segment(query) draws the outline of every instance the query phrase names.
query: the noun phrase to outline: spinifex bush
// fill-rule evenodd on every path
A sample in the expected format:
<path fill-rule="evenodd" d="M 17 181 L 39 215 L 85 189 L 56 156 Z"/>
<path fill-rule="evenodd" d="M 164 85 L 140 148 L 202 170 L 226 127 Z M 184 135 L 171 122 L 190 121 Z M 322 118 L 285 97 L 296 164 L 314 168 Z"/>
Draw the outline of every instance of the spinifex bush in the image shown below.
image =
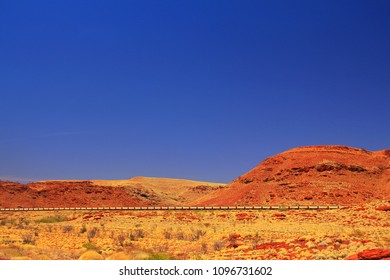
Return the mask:
<path fill-rule="evenodd" d="M 93 243 L 89 242 L 84 244 L 83 243 L 83 247 L 87 249 L 88 250 L 90 250 L 99 251 L 99 247 Z"/>
<path fill-rule="evenodd" d="M 23 244 L 30 244 L 34 245 L 35 244 L 35 240 L 32 234 L 26 234 L 22 236 L 22 237 Z"/>
<path fill-rule="evenodd" d="M 196 241 L 200 239 L 200 238 L 206 234 L 206 231 L 198 229 L 194 231 L 193 232 L 191 236 L 191 240 L 193 241 Z"/>
<path fill-rule="evenodd" d="M 174 257 L 169 255 L 165 253 L 156 253 L 151 255 L 146 259 L 149 260 L 172 260 L 176 259 Z"/>
<path fill-rule="evenodd" d="M 165 239 L 171 239 L 172 237 L 172 232 L 168 230 L 166 231 L 164 231 L 164 235 Z"/>
<path fill-rule="evenodd" d="M 185 240 L 185 234 L 181 231 L 179 232 L 177 232 L 176 236 L 178 240 Z"/>
<path fill-rule="evenodd" d="M 119 234 L 116 238 L 117 242 L 118 240 L 119 245 L 123 247 L 124 245 L 124 243 L 126 239 L 125 235 L 121 234 Z"/>
<path fill-rule="evenodd" d="M 88 232 L 87 239 L 88 237 L 89 242 L 90 242 L 92 238 L 93 238 L 97 235 L 99 230 L 97 230 L 99 229 L 95 227 L 93 228 L 89 231 Z"/>
<path fill-rule="evenodd" d="M 214 245 L 213 247 L 215 251 L 221 251 L 219 250 L 223 249 L 224 245 L 223 247 L 223 242 L 221 240 L 217 240 L 214 244 Z"/>
<path fill-rule="evenodd" d="M 85 224 L 82 224 L 82 226 L 80 230 L 81 235 L 82 234 L 86 232 L 87 232 L 87 228 L 86 228 Z"/>
<path fill-rule="evenodd" d="M 69 225 L 67 225 L 63 227 L 63 233 L 68 233 L 73 231 L 73 226 Z"/>
<path fill-rule="evenodd" d="M 135 236 L 138 238 L 144 238 L 145 236 L 145 231 L 142 229 L 136 229 L 135 232 Z"/>
<path fill-rule="evenodd" d="M 67 217 L 59 216 L 48 216 L 50 217 L 45 217 L 35 221 L 35 222 L 40 223 L 54 223 L 68 221 L 68 219 Z"/>

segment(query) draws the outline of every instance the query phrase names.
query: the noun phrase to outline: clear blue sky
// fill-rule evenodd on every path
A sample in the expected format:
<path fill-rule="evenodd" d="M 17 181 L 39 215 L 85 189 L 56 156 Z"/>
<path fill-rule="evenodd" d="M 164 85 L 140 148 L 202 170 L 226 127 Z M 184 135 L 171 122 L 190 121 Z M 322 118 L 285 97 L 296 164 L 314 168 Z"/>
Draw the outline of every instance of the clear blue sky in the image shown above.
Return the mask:
<path fill-rule="evenodd" d="M 200 1 L 80 1 L 5 1 L 0 2 L 0 175 L 2 179 L 34 180 L 39 179 L 121 179 L 139 176 L 171 177 L 228 182 L 250 169 L 269 156 L 297 146 L 324 144 L 339 144 L 375 150 L 390 148 L 390 2 L 385 0 L 372 1 L 258 1 Z"/>

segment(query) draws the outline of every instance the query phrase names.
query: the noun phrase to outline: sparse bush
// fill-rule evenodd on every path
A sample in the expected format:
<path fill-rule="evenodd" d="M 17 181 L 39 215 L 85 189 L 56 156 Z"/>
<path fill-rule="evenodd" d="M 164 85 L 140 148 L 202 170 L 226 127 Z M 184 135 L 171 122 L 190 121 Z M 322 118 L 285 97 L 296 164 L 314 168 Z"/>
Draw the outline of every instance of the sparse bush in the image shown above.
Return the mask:
<path fill-rule="evenodd" d="M 176 233 L 178 234 L 176 235 L 178 240 L 185 240 L 185 234 L 184 233 L 180 231 L 181 232 Z"/>
<path fill-rule="evenodd" d="M 22 236 L 23 245 L 24 244 L 29 244 L 33 245 L 35 244 L 35 240 L 32 234 L 26 234 Z"/>
<path fill-rule="evenodd" d="M 220 240 L 219 240 L 215 242 L 213 246 L 214 250 L 216 251 L 220 251 L 223 247 L 223 242 Z"/>
<path fill-rule="evenodd" d="M 23 224 L 23 220 L 21 218 L 21 221 L 20 219 L 16 228 L 19 229 L 24 229 L 25 228 Z"/>
<path fill-rule="evenodd" d="M 124 242 L 126 239 L 126 238 L 123 234 L 119 234 L 116 239 L 117 239 L 117 240 L 119 244 L 119 245 L 123 247 L 124 246 Z"/>
<path fill-rule="evenodd" d="M 238 243 L 237 242 L 237 240 L 239 236 L 238 234 L 230 234 L 228 238 L 229 242 L 232 244 Z"/>
<path fill-rule="evenodd" d="M 82 224 L 82 226 L 80 230 L 81 235 L 82 234 L 86 232 L 87 232 L 87 228 L 86 228 L 85 224 Z"/>
<path fill-rule="evenodd" d="M 165 253 L 156 253 L 151 255 L 145 260 L 172 260 L 176 259 L 174 257 L 169 255 Z"/>
<path fill-rule="evenodd" d="M 69 225 L 67 225 L 63 227 L 63 233 L 68 233 L 73 231 L 73 226 Z"/>
<path fill-rule="evenodd" d="M 169 247 L 168 243 L 161 243 L 163 244 L 159 244 L 157 247 L 156 245 L 156 250 L 160 253 L 162 253 L 167 251 Z"/>
<path fill-rule="evenodd" d="M 238 246 L 238 238 L 241 236 L 238 234 L 230 234 L 228 238 L 229 246 L 235 248 Z"/>
<path fill-rule="evenodd" d="M 144 238 L 145 236 L 145 231 L 141 229 L 136 229 L 135 232 L 135 236 L 138 238 Z"/>
<path fill-rule="evenodd" d="M 196 230 L 192 233 L 191 238 L 192 241 L 196 241 L 200 239 L 200 238 L 206 234 L 206 231 L 198 229 Z"/>
<path fill-rule="evenodd" d="M 164 231 L 164 235 L 165 239 L 171 239 L 172 237 L 172 232 L 170 231 Z"/>
<path fill-rule="evenodd" d="M 130 231 L 129 238 L 132 242 L 133 241 L 136 239 L 135 235 L 131 232 Z"/>
<path fill-rule="evenodd" d="M 99 230 L 95 227 L 93 228 L 89 231 L 88 232 L 87 237 L 89 242 L 91 242 L 91 239 L 95 237 L 98 233 Z"/>
<path fill-rule="evenodd" d="M 90 250 L 99 251 L 99 247 L 93 243 L 89 242 L 84 244 L 83 243 L 83 247 L 87 249 L 88 250 Z"/>
<path fill-rule="evenodd" d="M 14 241 L 9 239 L 3 239 L 1 242 L 2 244 L 7 245 L 13 243 L 14 243 Z"/>
<path fill-rule="evenodd" d="M 201 245 L 201 253 L 203 254 L 207 254 L 208 250 L 208 246 L 207 243 L 203 242 Z"/>
<path fill-rule="evenodd" d="M 252 248 L 256 248 L 257 244 L 258 246 L 259 244 L 261 240 L 261 239 L 258 232 L 256 232 L 256 233 L 252 240 Z"/>
<path fill-rule="evenodd" d="M 67 217 L 59 216 L 48 216 L 50 217 L 45 217 L 35 221 L 37 223 L 54 223 L 68 221 L 68 219 Z"/>

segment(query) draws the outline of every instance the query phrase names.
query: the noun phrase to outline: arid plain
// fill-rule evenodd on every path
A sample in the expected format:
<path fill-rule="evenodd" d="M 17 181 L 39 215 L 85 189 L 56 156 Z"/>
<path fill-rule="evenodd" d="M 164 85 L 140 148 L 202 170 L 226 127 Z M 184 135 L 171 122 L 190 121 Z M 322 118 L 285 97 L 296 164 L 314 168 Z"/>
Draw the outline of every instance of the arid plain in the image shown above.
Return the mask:
<path fill-rule="evenodd" d="M 110 181 L 106 180 L 78 181 L 48 181 L 23 184 L 12 182 L 0 182 L 0 208 L 29 207 L 193 206 L 287 206 L 302 205 L 321 206 L 338 205 L 340 209 L 326 210 L 152 210 L 139 211 L 113 210 L 15 211 L 0 212 L 0 259 L 390 259 L 390 253 L 390 195 L 390 150 L 374 152 L 343 146 L 312 146 L 293 149 L 266 159 L 253 169 L 226 185 L 214 183 L 174 179 L 138 177 L 127 180 Z"/>

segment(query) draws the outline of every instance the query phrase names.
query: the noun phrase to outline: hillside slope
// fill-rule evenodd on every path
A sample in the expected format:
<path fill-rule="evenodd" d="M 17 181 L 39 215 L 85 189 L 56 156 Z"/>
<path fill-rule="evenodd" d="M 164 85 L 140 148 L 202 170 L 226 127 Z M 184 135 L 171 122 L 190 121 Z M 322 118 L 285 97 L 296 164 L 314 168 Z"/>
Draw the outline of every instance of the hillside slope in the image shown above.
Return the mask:
<path fill-rule="evenodd" d="M 343 146 L 309 146 L 295 148 L 266 159 L 257 166 L 245 174 L 237 178 L 224 189 L 217 191 L 199 199 L 194 203 L 198 205 L 277 205 L 284 204 L 288 205 L 297 204 L 303 205 L 334 204 L 345 205 L 360 204 L 378 200 L 390 200 L 390 150 L 385 150 L 374 152 Z"/>
<path fill-rule="evenodd" d="M 225 184 L 195 181 L 179 179 L 140 177 L 136 177 L 128 180 L 92 180 L 88 181 L 78 180 L 63 180 L 43 181 L 26 184 L 22 184 L 13 182 L 0 182 L 0 207 L 92 207 L 115 206 L 163 206 L 184 205 L 191 204 L 191 201 L 200 196 L 224 187 Z"/>

